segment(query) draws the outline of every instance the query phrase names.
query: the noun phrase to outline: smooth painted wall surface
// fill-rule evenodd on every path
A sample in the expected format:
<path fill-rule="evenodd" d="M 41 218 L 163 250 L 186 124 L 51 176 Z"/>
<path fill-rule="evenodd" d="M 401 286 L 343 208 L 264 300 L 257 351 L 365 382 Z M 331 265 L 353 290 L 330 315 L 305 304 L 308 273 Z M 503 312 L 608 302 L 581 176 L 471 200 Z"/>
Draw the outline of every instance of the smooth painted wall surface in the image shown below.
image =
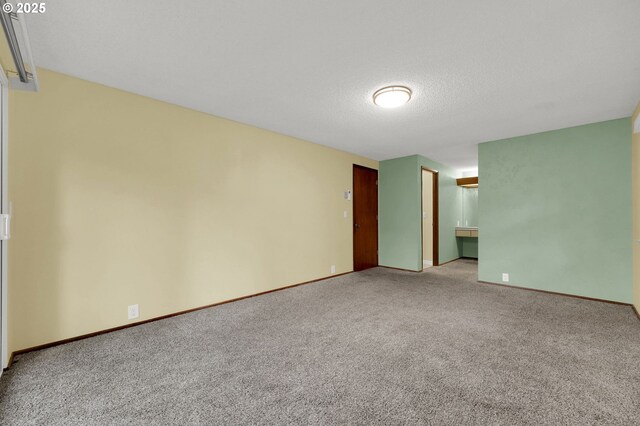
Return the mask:
<path fill-rule="evenodd" d="M 421 156 L 415 155 L 380 162 L 379 181 L 379 259 L 380 265 L 418 271 L 422 269 L 421 224 L 421 177 L 422 167 L 438 171 L 439 207 L 439 262 L 443 263 L 459 257 L 454 228 L 460 219 L 460 209 L 461 198 L 460 189 L 456 183 L 455 171 L 451 168 Z"/>
<path fill-rule="evenodd" d="M 480 144 L 479 149 L 479 177 L 483 193 L 479 200 L 479 280 L 501 283 L 502 272 L 509 273 L 512 285 L 628 303 L 632 301 L 631 188 L 631 134 L 630 118 L 622 119 Z"/>
<path fill-rule="evenodd" d="M 11 351 L 127 324 L 127 305 L 139 303 L 141 320 L 328 276 L 332 264 L 338 273 L 352 271 L 352 203 L 344 199 L 343 192 L 352 188 L 352 163 L 377 168 L 377 162 L 343 152 L 41 69 L 41 93 L 10 92 L 10 196 L 13 202 L 13 228 L 9 248 L 9 318 Z"/>
<path fill-rule="evenodd" d="M 639 104 L 632 118 L 633 133 L 632 138 L 632 191 L 633 195 L 632 199 L 633 207 L 633 290 L 634 295 L 633 302 L 637 311 L 640 312 L 640 104 Z"/>
<path fill-rule="evenodd" d="M 459 237 L 458 240 L 458 247 L 462 257 L 473 258 L 478 258 L 478 244 L 479 238 L 475 238 Z"/>

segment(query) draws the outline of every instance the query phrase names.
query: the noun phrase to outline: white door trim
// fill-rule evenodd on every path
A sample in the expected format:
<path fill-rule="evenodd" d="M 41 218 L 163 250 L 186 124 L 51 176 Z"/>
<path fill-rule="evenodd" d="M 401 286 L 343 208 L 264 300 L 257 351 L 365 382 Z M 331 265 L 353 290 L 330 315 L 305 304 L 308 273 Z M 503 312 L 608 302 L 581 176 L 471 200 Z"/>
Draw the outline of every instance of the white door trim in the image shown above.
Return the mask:
<path fill-rule="evenodd" d="M 1 182 L 0 213 L 5 214 L 10 214 L 8 198 L 8 89 L 8 80 L 5 72 L 0 64 L 0 107 L 1 111 L 0 118 L 0 152 L 1 162 L 0 166 Z M 1 265 L 0 287 L 1 295 L 0 317 L 1 325 L 1 363 L 3 369 L 7 367 L 9 359 L 8 346 L 8 311 L 7 288 L 7 258 L 8 240 L 0 240 L 1 248 L 1 255 L 0 259 Z M 3 373 L 0 368 L 0 375 Z"/>

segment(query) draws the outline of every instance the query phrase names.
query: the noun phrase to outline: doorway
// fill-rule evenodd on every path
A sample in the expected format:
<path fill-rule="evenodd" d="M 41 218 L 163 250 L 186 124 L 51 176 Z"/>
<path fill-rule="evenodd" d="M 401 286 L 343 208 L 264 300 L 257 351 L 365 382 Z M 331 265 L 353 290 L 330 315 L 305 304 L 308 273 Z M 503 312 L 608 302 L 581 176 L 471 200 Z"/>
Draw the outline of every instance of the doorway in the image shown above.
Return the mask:
<path fill-rule="evenodd" d="M 353 253 L 354 271 L 358 271 L 378 266 L 378 172 L 379 171 L 354 164 L 353 169 Z"/>
<path fill-rule="evenodd" d="M 422 242 L 422 269 L 439 265 L 439 258 L 438 211 L 438 172 L 434 170 L 422 167 L 421 174 L 421 208 L 422 218 L 421 222 Z"/>

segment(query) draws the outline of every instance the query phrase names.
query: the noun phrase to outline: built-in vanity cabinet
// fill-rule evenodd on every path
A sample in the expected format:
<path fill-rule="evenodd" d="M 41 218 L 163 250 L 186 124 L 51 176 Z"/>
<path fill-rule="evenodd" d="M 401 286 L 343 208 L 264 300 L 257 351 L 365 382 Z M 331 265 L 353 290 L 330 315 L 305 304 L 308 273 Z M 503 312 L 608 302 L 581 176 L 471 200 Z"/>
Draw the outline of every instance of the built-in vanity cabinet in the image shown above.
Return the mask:
<path fill-rule="evenodd" d="M 456 237 L 461 237 L 478 238 L 478 228 L 476 227 L 472 228 L 466 227 L 457 227 L 455 233 L 456 231 Z"/>

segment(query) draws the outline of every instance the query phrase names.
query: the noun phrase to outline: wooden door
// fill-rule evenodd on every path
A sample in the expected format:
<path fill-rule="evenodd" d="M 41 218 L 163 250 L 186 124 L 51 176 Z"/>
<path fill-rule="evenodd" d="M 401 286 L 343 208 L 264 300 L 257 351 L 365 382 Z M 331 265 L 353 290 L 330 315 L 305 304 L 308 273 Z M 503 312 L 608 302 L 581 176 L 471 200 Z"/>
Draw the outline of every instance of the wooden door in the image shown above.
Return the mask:
<path fill-rule="evenodd" d="M 378 266 L 378 192 L 377 187 L 378 171 L 357 165 L 353 166 L 353 214 L 354 224 L 353 234 L 354 248 L 354 270 L 357 271 L 373 267 Z"/>

